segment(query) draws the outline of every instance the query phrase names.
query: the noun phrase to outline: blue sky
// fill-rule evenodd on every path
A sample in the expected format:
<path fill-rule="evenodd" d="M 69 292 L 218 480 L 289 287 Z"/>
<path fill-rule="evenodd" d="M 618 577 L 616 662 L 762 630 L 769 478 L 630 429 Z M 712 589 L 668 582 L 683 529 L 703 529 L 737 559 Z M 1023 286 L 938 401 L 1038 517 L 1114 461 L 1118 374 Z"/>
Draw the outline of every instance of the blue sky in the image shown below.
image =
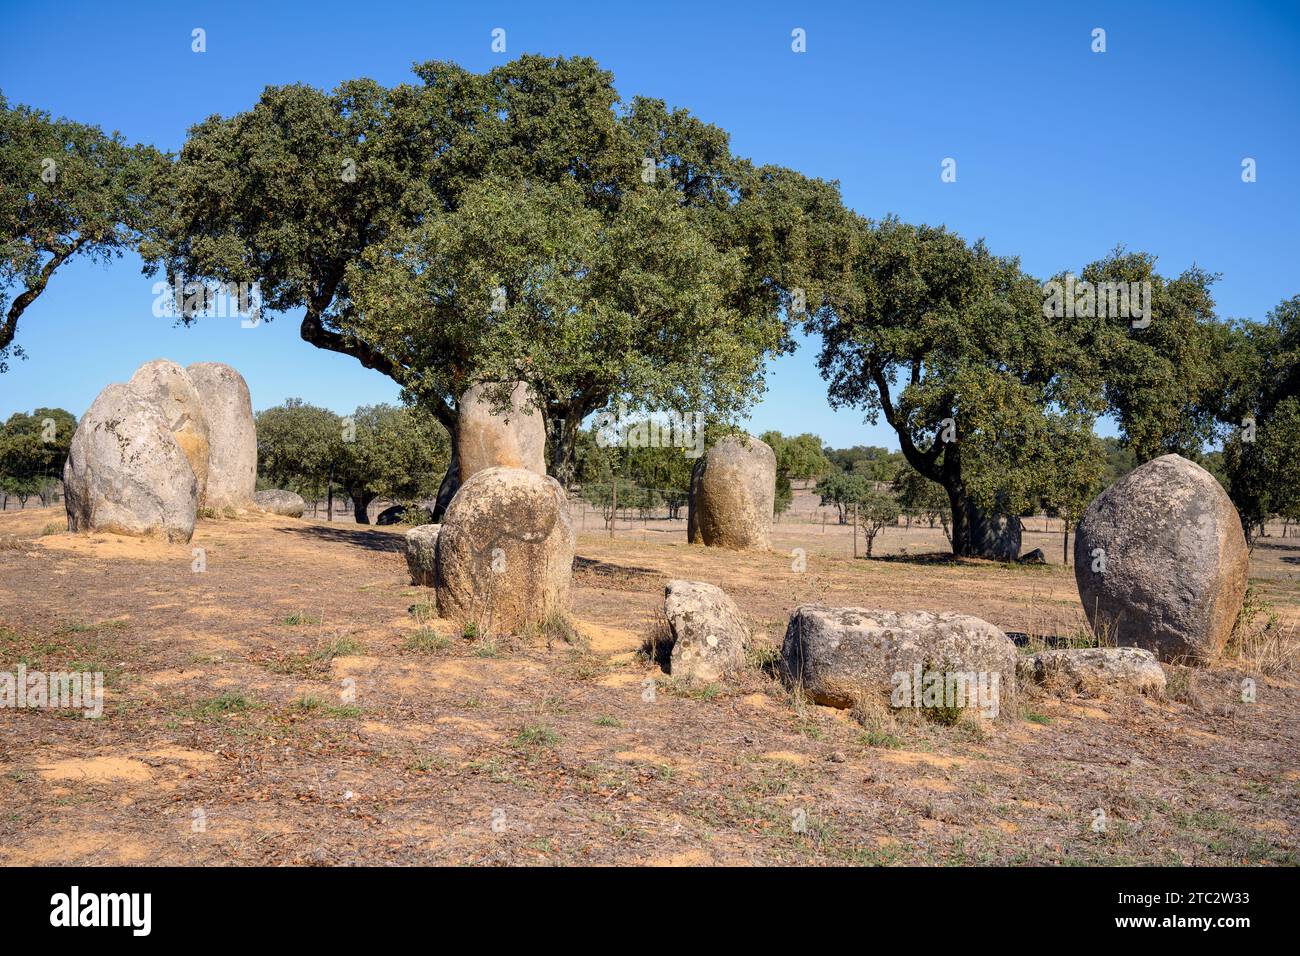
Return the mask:
<path fill-rule="evenodd" d="M 937 3 L 878 4 L 481 3 L 67 3 L 57 6 L 0 0 L 0 88 L 10 98 L 169 149 L 179 148 L 190 125 L 213 113 L 228 115 L 251 107 L 264 86 L 302 81 L 325 88 L 363 74 L 390 85 L 409 80 L 412 61 L 442 58 L 481 71 L 524 52 L 593 56 L 614 73 L 620 94 L 659 96 L 729 130 L 736 153 L 841 181 L 846 202 L 868 217 L 894 212 L 909 221 L 941 223 L 1021 260 L 1037 276 L 1084 265 L 1119 243 L 1158 255 L 1160 271 L 1174 275 L 1193 263 L 1224 274 L 1217 290 L 1221 316 L 1260 318 L 1282 298 L 1300 293 L 1300 5 L 1293 3 Z M 82 261 L 64 267 L 21 321 L 18 340 L 31 356 L 0 377 L 0 417 L 45 404 L 81 414 L 106 382 L 125 380 L 140 363 L 154 357 L 228 362 L 245 373 L 258 409 L 295 396 L 345 412 L 360 404 L 397 399 L 393 383 L 351 360 L 301 342 L 293 314 L 248 330 L 236 320 L 209 320 L 187 330 L 153 316 L 151 282 L 131 255 L 106 266 Z M 805 342 L 795 354 L 770 364 L 768 392 L 753 414 L 752 430 L 815 431 L 832 444 L 897 444 L 886 427 L 864 425 L 860 412 L 830 410 L 815 365 L 816 342 Z M 941 183 L 940 164 L 946 156 L 957 160 L 957 182 Z M 1257 160 L 1258 182 L 1241 182 L 1242 158 Z M 507 54 L 490 51 L 492 29 L 506 29 Z M 207 53 L 191 52 L 193 28 L 207 30 Z M 791 52 L 791 30 L 806 30 L 807 53 Z M 1106 30 L 1106 53 L 1090 51 L 1096 27 Z"/>

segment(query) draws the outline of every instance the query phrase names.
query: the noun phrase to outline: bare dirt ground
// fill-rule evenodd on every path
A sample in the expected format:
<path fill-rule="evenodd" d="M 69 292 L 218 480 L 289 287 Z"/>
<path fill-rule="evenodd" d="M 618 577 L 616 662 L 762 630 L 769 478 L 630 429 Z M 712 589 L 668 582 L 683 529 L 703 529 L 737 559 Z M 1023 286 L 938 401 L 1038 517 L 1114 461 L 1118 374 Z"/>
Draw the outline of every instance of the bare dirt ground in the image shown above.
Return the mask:
<path fill-rule="evenodd" d="M 1211 669 L 1168 668 L 1169 698 L 1090 699 L 1027 691 L 996 721 L 941 725 L 907 715 L 863 725 L 849 714 L 792 700 L 770 668 L 791 609 L 804 602 L 964 611 L 1020 633 L 1075 635 L 1083 622 L 1070 567 L 939 561 L 941 531 L 889 529 L 877 539 L 877 560 L 854 560 L 847 530 L 806 519 L 778 523 L 773 553 L 740 555 L 687 546 L 681 522 L 629 522 L 612 541 L 590 513 L 579 543 L 572 600 L 582 640 L 550 646 L 463 636 L 428 607 L 429 592 L 410 585 L 400 547 L 403 529 L 264 517 L 201 521 L 191 546 L 56 531 L 57 508 L 0 514 L 0 671 L 82 669 L 106 674 L 105 716 L 91 720 L 67 711 L 0 709 L 0 864 L 134 864 L 1294 864 L 1300 860 L 1300 685 L 1293 674 L 1266 675 L 1232 659 Z M 672 576 L 720 584 L 750 617 L 757 637 L 752 664 L 734 683 L 687 691 L 638 653 Z M 1300 619 L 1300 540 L 1273 536 L 1254 549 L 1251 581 L 1291 627 Z M 1060 561 L 1060 534 L 1025 541 Z M 1240 700 L 1243 675 L 1258 681 L 1257 703 Z M 798 547 L 807 555 L 806 571 L 793 570 Z"/>

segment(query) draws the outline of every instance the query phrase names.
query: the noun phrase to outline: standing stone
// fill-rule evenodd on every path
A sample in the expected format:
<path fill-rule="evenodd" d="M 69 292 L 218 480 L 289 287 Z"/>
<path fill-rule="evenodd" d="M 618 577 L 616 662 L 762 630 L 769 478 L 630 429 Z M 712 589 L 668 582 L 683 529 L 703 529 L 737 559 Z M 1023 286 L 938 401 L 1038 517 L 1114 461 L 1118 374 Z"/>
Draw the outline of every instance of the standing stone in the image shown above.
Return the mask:
<path fill-rule="evenodd" d="M 575 533 L 564 491 L 555 479 L 518 468 L 491 467 L 475 473 L 459 490 L 446 511 L 437 540 L 436 583 L 438 607 L 443 616 L 464 622 L 474 622 L 482 633 L 515 632 L 567 611 L 570 580 L 575 550 Z"/>
<path fill-rule="evenodd" d="M 133 535 L 157 535 L 173 542 L 189 542 L 194 529 L 198 494 L 196 477 L 161 410 L 153 399 L 130 385 L 115 383 L 105 387 L 83 417 L 73 437 L 63 477 L 68 526 L 70 531 L 99 531 Z"/>
<path fill-rule="evenodd" d="M 1095 633 L 1106 643 L 1146 648 L 1164 662 L 1209 661 L 1222 651 L 1241 609 L 1246 591 L 1249 554 L 1236 509 L 1216 479 L 1200 466 L 1172 453 L 1149 461 L 1110 486 L 1090 504 L 1078 526 L 1074 551 L 1076 580 L 1084 610 Z"/>
<path fill-rule="evenodd" d="M 727 672 L 743 665 L 745 646 L 749 639 L 749 629 L 734 601 L 717 586 L 703 582 L 671 579 L 666 585 L 664 610 L 672 642 L 670 673 L 675 677 L 707 683 L 720 679 Z"/>
<path fill-rule="evenodd" d="M 197 482 L 199 503 L 201 507 L 205 500 L 210 448 L 208 427 L 199 395 L 185 370 L 176 363 L 165 359 L 155 359 L 139 367 L 128 383 L 157 404 L 192 470 Z"/>
<path fill-rule="evenodd" d="M 542 415 L 530 401 L 527 383 L 518 382 L 510 392 L 510 405 L 497 412 L 490 394 L 497 386 L 478 384 L 470 387 L 461 398 L 459 405 L 456 444 L 462 485 L 477 472 L 492 467 L 524 469 L 542 476 L 546 475 L 545 448 L 546 435 Z"/>
<path fill-rule="evenodd" d="M 694 513 L 698 536 L 706 546 L 743 550 L 750 549 L 765 550 L 769 548 L 775 501 L 776 457 L 771 447 L 751 436 L 727 436 L 712 447 L 701 460 L 698 480 L 693 482 L 695 489 Z"/>
<path fill-rule="evenodd" d="M 412 584 L 430 587 L 435 586 L 437 542 L 441 528 L 440 524 L 426 524 L 411 528 L 405 535 L 406 545 L 406 556 Z"/>
<path fill-rule="evenodd" d="M 186 371 L 200 399 L 208 430 L 209 451 L 206 492 L 202 504 L 214 508 L 244 509 L 252 506 L 257 474 L 257 440 L 250 394 L 245 379 L 234 369 L 222 363 L 196 363 L 187 367 Z"/>
<path fill-rule="evenodd" d="M 973 676 L 976 685 L 992 692 L 994 716 L 1001 700 L 1014 693 L 1017 657 L 1014 643 L 997 627 L 973 616 L 948 612 L 896 611 L 848 607 L 839 608 L 811 605 L 798 607 L 791 618 L 782 647 L 781 674 L 788 687 L 801 687 L 815 703 L 847 709 L 865 700 L 891 701 L 903 680 L 914 690 L 918 674 L 923 682 L 929 674 Z M 988 700 L 971 700 L 968 693 L 965 707 L 985 709 Z M 895 706 L 916 706 L 911 702 Z"/>
<path fill-rule="evenodd" d="M 303 498 L 296 493 L 287 490 L 275 489 L 256 492 L 253 497 L 253 503 L 254 507 L 272 514 L 293 517 L 302 517 L 305 511 L 306 504 Z"/>

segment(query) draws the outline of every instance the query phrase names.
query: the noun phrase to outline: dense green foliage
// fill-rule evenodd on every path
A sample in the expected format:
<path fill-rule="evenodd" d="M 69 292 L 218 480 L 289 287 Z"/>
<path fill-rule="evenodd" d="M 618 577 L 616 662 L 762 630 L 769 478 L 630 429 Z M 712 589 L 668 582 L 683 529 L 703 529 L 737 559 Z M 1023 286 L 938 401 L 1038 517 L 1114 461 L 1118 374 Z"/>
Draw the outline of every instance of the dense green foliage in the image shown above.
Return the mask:
<path fill-rule="evenodd" d="M 11 105 L 0 92 L 0 255 L 0 374 L 6 370 L 8 359 L 24 355 L 15 339 L 20 318 L 45 289 L 57 269 L 76 256 L 105 262 L 136 246 L 146 223 L 153 220 L 151 179 L 166 165 L 162 155 L 151 147 L 127 145 L 120 136 L 18 104 Z"/>
<path fill-rule="evenodd" d="M 268 88 L 253 109 L 230 118 L 213 117 L 193 129 L 170 176 L 168 214 L 160 218 L 143 252 L 171 275 L 221 282 L 259 282 L 268 312 L 304 308 L 301 336 L 313 345 L 345 353 L 391 377 L 454 434 L 456 399 L 471 382 L 523 379 L 534 385 L 550 430 L 554 472 L 569 479 L 577 431 L 586 416 L 618 399 L 630 407 L 702 411 L 726 420 L 746 409 L 762 388 L 764 359 L 789 347 L 784 307 L 791 288 L 816 288 L 810 268 L 818 240 L 807 235 L 818 208 L 839 205 L 837 189 L 782 169 L 755 166 L 730 154 L 725 132 L 651 98 L 620 101 L 611 76 L 589 59 L 527 56 L 480 75 L 436 60 L 414 67 L 420 82 L 387 88 L 366 79 L 347 82 L 330 94 L 300 85 Z"/>
<path fill-rule="evenodd" d="M 62 478 L 63 468 L 77 424 L 75 417 L 63 409 L 37 408 L 31 413 L 14 413 L 0 427 L 0 496 L 17 498 L 23 507 L 31 496 L 39 496 L 44 504 L 49 504 Z"/>
<path fill-rule="evenodd" d="M 292 398 L 281 405 L 257 413 L 259 476 L 263 483 L 296 491 L 310 500 L 318 500 L 332 487 L 338 487 L 351 499 L 358 523 L 369 523 L 367 507 L 377 498 L 408 502 L 432 496 L 451 455 L 446 431 L 426 413 L 417 409 L 387 405 L 363 406 L 346 418 Z"/>

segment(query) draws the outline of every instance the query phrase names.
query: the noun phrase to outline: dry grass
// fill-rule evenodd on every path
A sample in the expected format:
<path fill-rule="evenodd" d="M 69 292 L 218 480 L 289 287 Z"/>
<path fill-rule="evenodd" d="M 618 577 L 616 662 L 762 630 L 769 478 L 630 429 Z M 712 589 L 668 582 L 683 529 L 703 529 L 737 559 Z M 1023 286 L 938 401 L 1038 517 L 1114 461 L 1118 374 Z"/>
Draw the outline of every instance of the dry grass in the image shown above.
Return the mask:
<path fill-rule="evenodd" d="M 87 720 L 45 711 L 0 711 L 0 862 L 210 865 L 957 864 L 1293 864 L 1300 861 L 1299 687 L 1291 675 L 1256 672 L 1258 703 L 1242 702 L 1243 660 L 1208 668 L 1169 668 L 1170 699 L 1093 699 L 1033 688 L 992 722 L 964 717 L 947 726 L 878 701 L 853 713 L 812 705 L 780 684 L 774 667 L 789 612 L 801 602 L 962 611 L 1042 639 L 1069 637 L 1082 619 L 1071 572 L 1057 565 L 1032 570 L 986 562 L 858 561 L 801 539 L 808 529 L 785 525 L 770 555 L 719 554 L 647 533 L 647 540 L 582 536 L 571 604 L 582 639 L 568 644 L 557 623 L 552 640 L 474 636 L 438 617 L 391 544 L 402 531 L 270 518 L 199 523 L 194 545 L 208 551 L 208 571 L 193 573 L 189 548 L 143 548 L 105 536 L 38 535 L 49 514 L 0 517 L 0 531 L 22 537 L 25 551 L 0 550 L 0 669 L 21 659 L 51 670 L 79 665 L 113 669 L 103 719 Z M 682 687 L 636 650 L 660 625 L 664 581 L 677 576 L 719 584 L 734 598 L 754 626 L 745 668 L 712 686 Z M 1251 575 L 1265 579 L 1283 625 L 1293 617 L 1295 583 L 1281 549 L 1260 550 Z M 789 548 L 807 546 L 808 571 L 792 572 Z M 1113 823 L 1104 835 L 1088 828 L 1097 806 Z M 207 831 L 190 830 L 195 809 L 207 813 Z M 284 625 L 293 614 L 322 623 Z"/>

